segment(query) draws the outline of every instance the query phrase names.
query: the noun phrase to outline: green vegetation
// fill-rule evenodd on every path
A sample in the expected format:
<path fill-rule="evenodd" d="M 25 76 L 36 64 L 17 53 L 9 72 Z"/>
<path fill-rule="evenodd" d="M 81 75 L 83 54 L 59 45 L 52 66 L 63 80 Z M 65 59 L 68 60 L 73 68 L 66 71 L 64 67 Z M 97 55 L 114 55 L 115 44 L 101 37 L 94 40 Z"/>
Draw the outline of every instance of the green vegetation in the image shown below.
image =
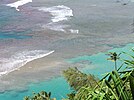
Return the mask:
<path fill-rule="evenodd" d="M 108 73 L 101 79 L 100 80 L 94 76 L 90 74 L 89 75 L 84 73 L 83 73 L 76 68 L 70 68 L 64 71 L 63 70 L 63 75 L 67 81 L 74 91 L 72 93 L 68 94 L 67 93 L 67 98 L 63 100 L 134 100 L 134 56 L 123 52 L 123 54 L 130 57 L 132 59 L 130 60 L 121 60 L 122 61 L 122 65 L 117 67 L 117 61 L 121 59 L 119 56 L 121 55 L 114 52 L 112 53 L 110 53 L 107 55 L 111 57 L 107 59 L 109 60 L 113 60 L 115 69 L 112 71 Z M 56 100 L 54 99 L 50 99 L 50 95 L 48 94 L 49 95 L 45 95 L 45 97 L 49 97 L 49 99 L 36 99 L 37 97 L 34 99 L 23 99 L 26 100 Z M 41 95 L 38 96 L 41 97 Z M 134 53 L 134 50 L 132 50 L 133 51 Z M 37 93 L 36 96 L 38 95 Z M 46 92 L 45 94 L 47 94 Z"/>
<path fill-rule="evenodd" d="M 85 86 L 83 86 L 73 93 L 73 97 L 72 94 L 70 94 L 68 95 L 68 99 L 65 100 L 134 100 L 134 56 L 130 55 L 126 53 L 123 54 L 126 54 L 132 58 L 132 60 L 123 60 L 123 64 L 117 69 L 117 64 L 116 64 L 120 54 L 119 55 L 114 52 L 115 53 L 109 53 L 110 58 L 107 59 L 109 60 L 113 60 L 115 63 L 115 70 L 114 70 L 111 72 L 106 74 L 102 79 L 97 82 L 97 79 L 96 82 L 98 83 L 94 85 L 96 86 L 91 86 L 93 87 L 87 85 L 88 83 L 85 84 Z M 67 80 L 70 85 L 72 87 L 74 87 L 70 83 L 76 82 L 76 80 L 74 78 L 76 78 L 77 75 L 73 78 L 72 78 L 69 80 Z M 67 79 L 69 79 L 70 76 L 72 74 L 68 74 L 65 70 L 64 72 L 64 77 Z M 70 72 L 72 71 L 70 70 L 79 70 L 77 69 L 73 69 L 69 68 Z M 75 83 L 75 89 L 76 87 L 77 89 L 77 85 Z M 84 85 L 84 81 L 80 81 L 83 83 Z M 122 71 L 121 68 L 124 68 Z M 86 76 L 88 76 L 87 74 Z M 133 51 L 134 53 L 134 50 Z M 67 74 L 69 75 L 66 75 Z"/>
<path fill-rule="evenodd" d="M 39 92 L 41 93 L 33 93 L 33 96 L 32 97 L 28 96 L 24 97 L 24 100 L 56 100 L 56 98 L 51 98 L 51 92 L 48 93 L 44 91 Z"/>
<path fill-rule="evenodd" d="M 115 70 L 117 70 L 117 60 L 118 60 L 121 53 L 119 54 L 118 54 L 115 52 L 109 52 L 107 55 L 111 57 L 106 60 L 110 60 L 114 61 L 115 65 Z"/>
<path fill-rule="evenodd" d="M 96 77 L 90 74 L 88 75 L 84 73 L 83 73 L 76 68 L 70 68 L 68 69 L 64 71 L 63 70 L 63 74 L 65 78 L 68 82 L 69 84 L 74 90 L 78 91 L 81 87 L 86 86 L 91 87 L 95 87 L 96 86 L 98 81 L 97 80 L 99 79 L 95 78 Z"/>

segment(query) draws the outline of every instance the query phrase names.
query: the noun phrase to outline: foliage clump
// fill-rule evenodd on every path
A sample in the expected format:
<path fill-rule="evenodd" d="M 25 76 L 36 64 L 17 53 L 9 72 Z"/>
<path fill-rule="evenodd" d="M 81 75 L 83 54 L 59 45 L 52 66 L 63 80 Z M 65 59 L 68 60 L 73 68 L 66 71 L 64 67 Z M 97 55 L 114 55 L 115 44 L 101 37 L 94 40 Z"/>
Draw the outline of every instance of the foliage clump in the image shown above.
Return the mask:
<path fill-rule="evenodd" d="M 90 74 L 89 75 L 84 73 L 83 73 L 76 68 L 68 68 L 68 69 L 63 71 L 63 75 L 69 84 L 73 89 L 77 91 L 83 86 L 94 87 L 96 84 L 97 86 L 97 78 L 94 78 L 96 77 Z"/>
<path fill-rule="evenodd" d="M 81 72 L 76 68 L 77 69 L 73 69 L 71 68 L 65 71 L 64 72 L 64 76 L 71 85 L 71 87 L 75 87 L 76 89 L 75 93 L 73 93 L 66 95 L 69 97 L 65 100 L 134 100 L 134 56 L 130 55 L 126 53 L 123 53 L 131 57 L 132 60 L 123 60 L 123 64 L 117 68 L 117 64 L 116 63 L 119 58 L 119 55 L 114 52 L 115 53 L 110 53 L 110 59 L 107 60 L 114 60 L 115 64 L 115 70 L 112 71 L 106 74 L 102 79 L 97 82 L 97 80 L 95 79 L 92 80 L 96 80 L 97 84 L 94 85 L 96 86 L 89 86 L 87 85 L 91 83 L 90 82 L 84 83 L 84 81 L 82 80 L 80 80 L 82 84 L 80 88 L 78 84 L 76 78 L 80 75 L 84 75 L 80 78 L 83 78 L 88 75 L 85 74 Z M 125 70 L 121 70 L 122 66 L 124 69 Z M 69 71 L 70 73 L 69 72 L 68 74 L 68 70 L 72 70 L 74 71 Z M 75 76 L 73 75 L 74 73 L 75 71 Z M 73 84 L 71 83 L 75 83 L 76 84 Z M 78 86 L 78 91 L 77 89 Z M 93 76 L 92 78 L 94 78 Z M 134 50 L 133 51 L 134 53 Z M 72 77 L 73 76 L 75 77 Z M 83 85 L 84 84 L 86 85 Z"/>
<path fill-rule="evenodd" d="M 56 98 L 51 98 L 51 92 L 48 93 L 44 91 L 39 92 L 41 93 L 33 93 L 33 96 L 32 97 L 28 96 L 24 97 L 24 100 L 56 100 Z"/>

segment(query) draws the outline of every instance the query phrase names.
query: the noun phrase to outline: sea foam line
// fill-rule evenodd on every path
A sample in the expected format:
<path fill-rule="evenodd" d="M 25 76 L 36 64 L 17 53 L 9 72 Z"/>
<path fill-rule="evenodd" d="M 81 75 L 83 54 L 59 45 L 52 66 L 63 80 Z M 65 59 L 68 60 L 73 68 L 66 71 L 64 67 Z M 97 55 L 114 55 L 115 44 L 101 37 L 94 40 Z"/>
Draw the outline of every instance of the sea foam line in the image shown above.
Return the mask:
<path fill-rule="evenodd" d="M 8 6 L 13 7 L 18 11 L 20 11 L 18 7 L 19 7 L 30 2 L 32 2 L 32 0 L 21 0 L 19 1 L 5 5 Z"/>
<path fill-rule="evenodd" d="M 34 50 L 30 51 L 24 51 L 20 53 L 18 53 L 12 56 L 8 59 L 2 59 L 4 60 L 0 59 L 1 64 L 0 62 L 0 76 L 5 75 L 3 74 L 7 74 L 13 71 L 17 70 L 21 67 L 28 63 L 29 62 L 30 62 L 36 59 L 42 58 L 51 54 L 54 53 L 54 50 L 47 53 L 46 52 L 48 51 L 40 50 Z"/>

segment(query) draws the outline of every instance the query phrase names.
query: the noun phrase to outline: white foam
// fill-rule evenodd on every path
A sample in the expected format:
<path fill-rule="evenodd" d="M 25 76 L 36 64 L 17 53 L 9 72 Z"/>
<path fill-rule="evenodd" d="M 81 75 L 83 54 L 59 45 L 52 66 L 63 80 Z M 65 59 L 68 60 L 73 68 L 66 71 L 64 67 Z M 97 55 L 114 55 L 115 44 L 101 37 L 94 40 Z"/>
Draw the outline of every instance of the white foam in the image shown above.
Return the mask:
<path fill-rule="evenodd" d="M 68 20 L 72 15 L 73 17 L 73 12 L 71 8 L 68 7 L 63 5 L 57 5 L 59 6 L 48 7 L 50 8 L 42 7 L 38 9 L 41 11 L 52 13 L 50 14 L 53 16 L 51 20 L 53 21 L 51 22 L 57 22 L 65 20 Z"/>
<path fill-rule="evenodd" d="M 47 28 L 55 31 L 67 32 L 68 31 L 72 33 L 77 33 L 80 31 L 78 30 L 69 29 L 71 30 L 65 29 L 70 27 L 70 25 L 64 25 L 61 23 L 57 23 L 62 21 L 66 21 L 72 18 L 70 17 L 73 17 L 73 10 L 70 8 L 66 6 L 62 5 L 57 5 L 59 6 L 47 7 L 49 8 L 45 7 L 42 7 L 38 8 L 39 11 L 48 12 L 52 15 L 51 21 L 53 22 L 46 24 L 48 25 L 42 25 L 43 28 Z"/>
<path fill-rule="evenodd" d="M 34 50 L 30 51 L 24 51 L 20 53 L 16 53 L 16 54 L 7 59 L 2 59 L 4 60 L 0 59 L 1 64 L 0 62 L 0 76 L 5 74 L 9 74 L 7 73 L 11 72 L 15 70 L 19 70 L 18 69 L 23 66 L 29 62 L 39 58 L 41 58 L 51 54 L 55 52 L 54 51 L 46 52 L 48 51 L 40 50 Z"/>
<path fill-rule="evenodd" d="M 20 11 L 18 7 L 19 7 L 30 2 L 32 2 L 32 0 L 21 0 L 19 1 L 5 5 L 8 6 L 16 8 L 17 11 Z"/>
<path fill-rule="evenodd" d="M 70 29 L 68 30 L 72 33 L 79 33 L 79 30 Z"/>

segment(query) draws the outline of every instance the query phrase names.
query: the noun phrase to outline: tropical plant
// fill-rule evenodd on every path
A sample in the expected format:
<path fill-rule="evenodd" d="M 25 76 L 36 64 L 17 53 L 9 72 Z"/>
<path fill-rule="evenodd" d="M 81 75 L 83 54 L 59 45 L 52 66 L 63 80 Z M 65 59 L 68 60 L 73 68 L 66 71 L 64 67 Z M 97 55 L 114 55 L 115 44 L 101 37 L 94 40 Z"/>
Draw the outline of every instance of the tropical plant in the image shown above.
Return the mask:
<path fill-rule="evenodd" d="M 41 93 L 33 93 L 33 96 L 32 97 L 28 96 L 24 97 L 24 100 L 56 100 L 56 98 L 51 98 L 51 92 L 48 93 L 44 91 L 39 92 Z"/>
<path fill-rule="evenodd" d="M 111 57 L 106 60 L 109 60 L 114 61 L 115 65 L 113 66 L 115 66 L 115 70 L 117 70 L 117 60 L 121 57 L 119 57 L 121 53 L 117 54 L 116 52 L 109 52 L 107 55 Z"/>
<path fill-rule="evenodd" d="M 76 92 L 72 97 L 71 95 L 71 99 L 70 99 L 70 95 L 67 99 L 67 100 L 134 100 L 134 56 L 130 55 L 126 53 L 124 53 L 128 55 L 133 59 L 131 60 L 124 60 L 122 65 L 117 69 L 117 64 L 116 64 L 120 54 L 118 54 L 114 52 L 110 52 L 109 55 L 110 55 L 110 59 L 107 60 L 113 60 L 115 63 L 115 70 L 112 71 L 108 73 L 93 87 L 88 86 L 88 83 L 87 83 L 76 91 L 74 92 Z M 71 79 L 70 77 L 69 82 L 69 84 L 71 80 L 71 84 L 72 83 L 77 81 L 73 78 Z M 126 68 L 123 70 L 121 70 L 122 67 Z M 68 77 L 71 75 L 72 76 L 73 72 L 72 74 L 70 73 Z M 77 72 L 75 76 L 77 79 Z M 77 88 L 77 85 L 76 86 L 75 84 L 75 88 Z M 82 74 L 82 73 L 78 71 L 78 72 Z M 65 79 L 67 77 L 66 75 Z M 74 87 L 74 86 L 70 86 L 73 87 Z M 133 51 L 134 53 L 134 50 Z"/>
<path fill-rule="evenodd" d="M 82 71 L 79 71 L 76 67 L 74 68 L 68 68 L 68 69 L 63 71 L 63 75 L 69 84 L 73 89 L 77 91 L 78 90 L 83 86 L 86 86 L 84 85 L 91 87 L 97 86 L 96 85 L 98 81 L 98 80 L 94 75 L 88 74 L 90 75 L 80 72 Z"/>

